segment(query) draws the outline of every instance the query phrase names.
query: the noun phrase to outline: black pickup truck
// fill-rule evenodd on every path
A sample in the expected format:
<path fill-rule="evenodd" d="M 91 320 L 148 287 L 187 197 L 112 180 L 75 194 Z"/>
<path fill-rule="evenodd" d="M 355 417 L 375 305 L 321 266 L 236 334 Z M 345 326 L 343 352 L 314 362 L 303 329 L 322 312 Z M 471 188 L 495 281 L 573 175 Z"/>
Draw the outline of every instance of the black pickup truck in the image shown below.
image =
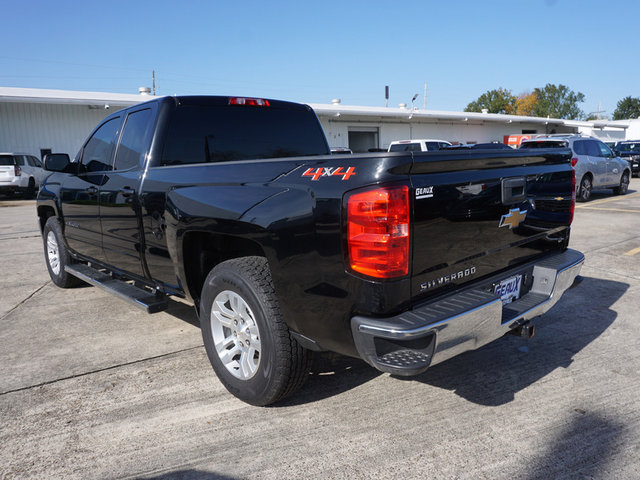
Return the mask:
<path fill-rule="evenodd" d="M 49 272 L 55 285 L 68 288 L 82 281 L 100 286 L 152 313 L 167 308 L 169 295 L 191 300 L 198 311 L 206 351 L 218 377 L 231 393 L 250 404 L 267 405 L 294 393 L 308 377 L 312 351 L 327 350 L 361 358 L 384 373 L 414 375 L 457 354 L 477 348 L 510 332 L 530 337 L 533 331 L 531 320 L 549 310 L 575 281 L 584 260 L 582 253 L 567 248 L 575 202 L 575 182 L 568 149 L 410 152 L 332 155 L 316 116 L 308 106 L 273 100 L 233 97 L 166 97 L 119 111 L 106 118 L 86 140 L 73 162 L 64 154 L 49 155 L 44 163 L 51 173 L 38 195 L 37 208 Z"/>

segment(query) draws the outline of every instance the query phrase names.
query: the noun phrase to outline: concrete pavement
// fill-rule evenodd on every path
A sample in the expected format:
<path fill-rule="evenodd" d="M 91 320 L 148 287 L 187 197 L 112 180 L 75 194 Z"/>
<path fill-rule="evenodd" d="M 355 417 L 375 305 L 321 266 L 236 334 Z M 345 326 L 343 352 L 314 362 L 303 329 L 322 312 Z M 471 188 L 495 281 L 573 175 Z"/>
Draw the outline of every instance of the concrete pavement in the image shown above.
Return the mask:
<path fill-rule="evenodd" d="M 190 307 L 174 301 L 169 311 L 149 316 L 93 287 L 60 290 L 49 281 L 36 222 L 34 202 L 0 201 L 0 431 L 0 478 L 377 478 L 640 478 L 640 339 L 637 333 L 640 307 L 640 179 L 633 179 L 629 194 L 621 197 L 595 193 L 593 200 L 577 207 L 571 246 L 586 253 L 584 280 L 537 323 L 536 337 L 530 341 L 510 336 L 436 366 L 416 378 L 401 379 L 377 372 L 359 360 L 326 354 L 319 357 L 304 390 L 285 403 L 268 409 L 248 406 L 228 394 L 214 375 L 203 348 L 197 318 Z"/>

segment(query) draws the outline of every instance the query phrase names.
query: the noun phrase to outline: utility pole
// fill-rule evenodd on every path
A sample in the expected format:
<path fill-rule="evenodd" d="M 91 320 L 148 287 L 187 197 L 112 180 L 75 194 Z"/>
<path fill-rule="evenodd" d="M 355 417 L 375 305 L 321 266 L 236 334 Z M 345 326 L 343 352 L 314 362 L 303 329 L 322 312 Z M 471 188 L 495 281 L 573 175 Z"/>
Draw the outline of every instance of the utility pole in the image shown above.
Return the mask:
<path fill-rule="evenodd" d="M 425 82 L 424 87 L 423 105 L 423 110 L 426 110 L 426 104 L 427 86 L 427 82 Z"/>
<path fill-rule="evenodd" d="M 152 70 L 152 93 L 155 97 L 156 94 L 155 81 L 155 70 Z"/>

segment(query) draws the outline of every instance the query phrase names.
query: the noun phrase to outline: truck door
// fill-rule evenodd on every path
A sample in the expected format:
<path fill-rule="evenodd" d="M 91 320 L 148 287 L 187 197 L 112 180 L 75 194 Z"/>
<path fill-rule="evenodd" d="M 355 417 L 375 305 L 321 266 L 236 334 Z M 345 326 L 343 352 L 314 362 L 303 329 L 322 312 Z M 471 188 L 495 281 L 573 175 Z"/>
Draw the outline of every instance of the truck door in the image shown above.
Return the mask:
<path fill-rule="evenodd" d="M 66 176 L 60 190 L 61 203 L 65 224 L 65 237 L 70 248 L 81 254 L 103 262 L 106 260 L 102 248 L 102 236 L 100 220 L 98 198 L 99 190 L 107 174 L 111 168 L 114 149 L 121 124 L 121 116 L 110 119 L 97 128 L 81 150 L 79 157 L 77 174 Z"/>
<path fill-rule="evenodd" d="M 143 242 L 139 198 L 139 188 L 147 149 L 152 129 L 153 105 L 129 112 L 125 121 L 119 144 L 116 152 L 113 171 L 109 172 L 100 188 L 100 214 L 102 226 L 103 246 L 108 263 L 117 268 L 140 277 L 145 277 L 142 261 Z"/>

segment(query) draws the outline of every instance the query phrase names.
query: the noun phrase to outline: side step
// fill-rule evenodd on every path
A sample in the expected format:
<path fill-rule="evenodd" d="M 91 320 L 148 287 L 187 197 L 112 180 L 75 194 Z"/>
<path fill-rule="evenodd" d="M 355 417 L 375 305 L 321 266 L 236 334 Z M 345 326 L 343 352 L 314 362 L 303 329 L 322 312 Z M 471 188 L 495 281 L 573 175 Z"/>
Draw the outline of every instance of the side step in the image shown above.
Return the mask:
<path fill-rule="evenodd" d="M 103 289 L 144 310 L 148 313 L 156 313 L 168 309 L 168 299 L 166 295 L 162 294 L 153 294 L 146 290 L 113 278 L 109 275 L 84 264 L 65 265 L 65 271 L 74 276 L 90 284 Z"/>

